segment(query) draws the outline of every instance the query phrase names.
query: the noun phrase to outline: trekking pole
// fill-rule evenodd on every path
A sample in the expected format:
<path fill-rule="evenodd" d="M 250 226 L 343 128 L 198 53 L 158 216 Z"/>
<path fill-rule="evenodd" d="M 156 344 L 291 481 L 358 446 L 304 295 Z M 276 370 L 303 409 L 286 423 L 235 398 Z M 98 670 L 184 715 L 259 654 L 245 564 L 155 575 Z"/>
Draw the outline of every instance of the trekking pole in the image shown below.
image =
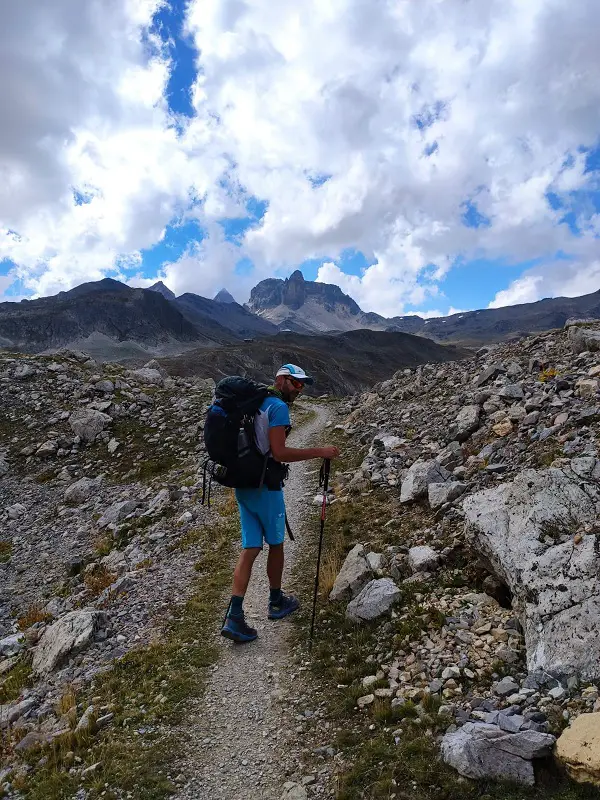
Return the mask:
<path fill-rule="evenodd" d="M 325 520 L 325 513 L 327 501 L 327 495 L 331 463 L 330 459 L 324 459 L 323 464 L 321 467 L 319 485 L 323 487 L 323 496 L 321 509 L 319 545 L 314 590 L 312 615 L 309 639 L 309 652 L 312 651 L 313 638 L 315 621 L 317 597 L 318 593 L 319 579 Z"/>

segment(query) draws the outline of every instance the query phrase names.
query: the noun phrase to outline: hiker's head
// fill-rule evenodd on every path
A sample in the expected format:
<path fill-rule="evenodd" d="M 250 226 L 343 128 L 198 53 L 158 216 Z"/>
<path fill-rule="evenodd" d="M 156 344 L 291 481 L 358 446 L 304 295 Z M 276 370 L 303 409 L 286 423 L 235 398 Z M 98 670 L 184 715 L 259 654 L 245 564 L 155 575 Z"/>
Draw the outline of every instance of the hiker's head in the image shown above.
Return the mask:
<path fill-rule="evenodd" d="M 292 364 L 285 364 L 277 371 L 275 382 L 275 386 L 286 402 L 290 403 L 294 401 L 304 389 L 304 385 L 311 385 L 314 381 L 312 377 L 306 374 L 302 368 Z"/>

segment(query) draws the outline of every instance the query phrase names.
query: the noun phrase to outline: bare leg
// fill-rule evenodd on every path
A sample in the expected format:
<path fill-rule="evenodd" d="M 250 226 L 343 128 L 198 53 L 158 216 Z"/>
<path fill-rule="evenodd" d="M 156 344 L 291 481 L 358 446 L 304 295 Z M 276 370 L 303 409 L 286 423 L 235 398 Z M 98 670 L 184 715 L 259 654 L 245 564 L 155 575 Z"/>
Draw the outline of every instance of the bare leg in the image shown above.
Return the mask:
<path fill-rule="evenodd" d="M 269 579 L 270 589 L 281 589 L 282 576 L 284 565 L 284 545 L 282 544 L 269 546 L 269 550 L 267 562 L 267 575 Z"/>
<path fill-rule="evenodd" d="M 242 550 L 238 559 L 234 573 L 232 593 L 235 596 L 244 596 L 247 590 L 254 562 L 262 548 L 248 548 Z"/>

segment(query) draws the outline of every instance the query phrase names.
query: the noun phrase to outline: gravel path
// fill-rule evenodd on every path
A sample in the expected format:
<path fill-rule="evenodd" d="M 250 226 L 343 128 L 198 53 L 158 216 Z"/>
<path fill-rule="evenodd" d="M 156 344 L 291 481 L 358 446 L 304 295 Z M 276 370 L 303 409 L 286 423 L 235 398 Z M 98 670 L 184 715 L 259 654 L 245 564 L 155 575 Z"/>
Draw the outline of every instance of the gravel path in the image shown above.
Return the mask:
<path fill-rule="evenodd" d="M 294 733 L 282 716 L 281 700 L 287 693 L 286 666 L 289 662 L 285 634 L 290 620 L 274 621 L 267 620 L 268 586 L 265 550 L 256 561 L 244 606 L 248 622 L 258 630 L 259 637 L 255 642 L 241 646 L 230 643 L 215 633 L 222 654 L 214 668 L 204 697 L 191 706 L 189 718 L 195 720 L 186 730 L 190 744 L 179 768 L 189 780 L 176 797 L 180 800 L 278 800 L 294 759 L 293 744 L 289 751 L 289 763 L 285 764 L 275 752 L 274 742 L 281 753 L 282 738 L 292 737 Z M 285 490 L 287 511 L 292 530 L 297 534 L 295 542 L 286 541 L 286 566 L 283 585 L 287 591 L 286 577 L 298 548 L 303 546 L 302 522 L 306 515 L 306 493 L 315 494 L 317 461 L 293 464 Z M 327 408 L 312 406 L 317 415 L 292 434 L 290 444 L 296 447 L 308 446 L 322 432 L 330 414 Z M 305 604 L 311 598 L 300 598 Z"/>

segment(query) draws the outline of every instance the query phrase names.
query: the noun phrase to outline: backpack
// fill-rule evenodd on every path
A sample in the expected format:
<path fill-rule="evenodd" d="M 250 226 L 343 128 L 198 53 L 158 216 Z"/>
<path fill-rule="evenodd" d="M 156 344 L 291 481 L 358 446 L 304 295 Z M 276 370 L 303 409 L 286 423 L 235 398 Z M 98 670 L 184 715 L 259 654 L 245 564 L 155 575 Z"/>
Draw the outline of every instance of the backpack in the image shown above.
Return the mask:
<path fill-rule="evenodd" d="M 241 376 L 233 376 L 222 379 L 216 386 L 214 400 L 207 413 L 204 428 L 204 440 L 208 456 L 204 464 L 203 503 L 207 471 L 210 476 L 209 497 L 210 503 L 210 484 L 213 479 L 222 485 L 234 488 L 260 488 L 264 485 L 273 490 L 280 490 L 288 471 L 288 467 L 261 453 L 256 446 L 254 424 L 255 416 L 266 397 L 275 394 L 272 389 Z"/>

